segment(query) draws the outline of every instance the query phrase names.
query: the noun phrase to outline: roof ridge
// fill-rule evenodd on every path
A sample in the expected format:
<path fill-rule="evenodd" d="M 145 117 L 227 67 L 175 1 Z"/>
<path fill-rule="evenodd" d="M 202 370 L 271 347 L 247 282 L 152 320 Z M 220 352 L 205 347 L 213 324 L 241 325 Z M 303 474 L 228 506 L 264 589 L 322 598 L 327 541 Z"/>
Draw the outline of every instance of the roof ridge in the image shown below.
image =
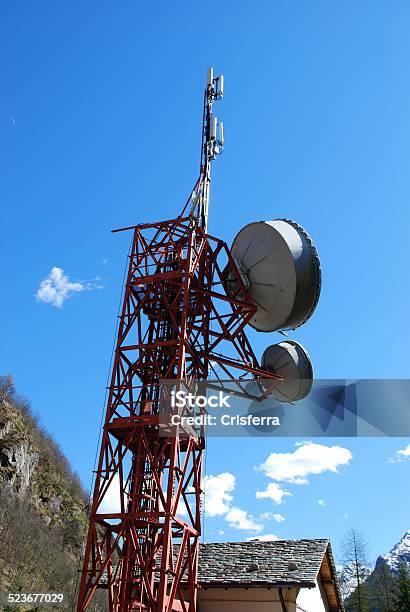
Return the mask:
<path fill-rule="evenodd" d="M 225 544 L 234 545 L 253 545 L 257 544 L 261 545 L 274 545 L 278 543 L 291 542 L 293 543 L 298 542 L 319 542 L 328 543 L 330 542 L 329 538 L 310 538 L 288 539 L 266 540 L 260 540 L 256 539 L 256 538 L 251 540 L 237 541 L 211 542 L 207 542 L 201 543 L 201 546 L 213 545 L 227 545 Z"/>

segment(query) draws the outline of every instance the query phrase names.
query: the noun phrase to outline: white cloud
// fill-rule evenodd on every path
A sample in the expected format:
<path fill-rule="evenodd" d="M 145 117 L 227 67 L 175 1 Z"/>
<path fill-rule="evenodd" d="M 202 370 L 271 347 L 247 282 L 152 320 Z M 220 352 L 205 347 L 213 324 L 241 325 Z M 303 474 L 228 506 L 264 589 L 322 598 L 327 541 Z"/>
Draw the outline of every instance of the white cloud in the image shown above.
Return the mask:
<path fill-rule="evenodd" d="M 184 501 L 180 499 L 177 506 L 176 514 L 181 518 L 187 517 L 188 515 L 188 513 L 185 502 Z"/>
<path fill-rule="evenodd" d="M 288 453 L 271 453 L 263 464 L 257 468 L 274 481 L 285 482 L 296 484 L 309 484 L 308 476 L 312 474 L 320 474 L 327 471 L 337 473 L 339 466 L 348 465 L 352 458 L 352 454 L 349 449 L 338 446 L 328 446 L 312 442 L 296 443 L 296 450 Z"/>
<path fill-rule="evenodd" d="M 236 480 L 234 475 L 228 472 L 225 472 L 218 475 L 212 475 L 206 476 L 204 480 L 205 502 L 205 514 L 209 517 L 224 517 L 229 526 L 238 530 L 261 531 L 263 527 L 253 516 L 246 511 L 233 505 L 233 495 L 231 494 L 235 488 Z M 220 530 L 220 535 L 224 532 Z"/>
<path fill-rule="evenodd" d="M 228 512 L 233 498 L 230 493 L 234 490 L 236 481 L 233 474 L 226 472 L 215 476 L 211 475 L 205 476 L 204 480 L 205 502 L 205 514 L 210 517 L 222 516 Z"/>
<path fill-rule="evenodd" d="M 277 536 L 274 534 L 265 534 L 254 537 L 248 538 L 247 537 L 247 541 L 275 541 L 279 540 L 278 536 Z"/>
<path fill-rule="evenodd" d="M 397 451 L 397 453 L 398 455 L 403 457 L 410 458 L 410 443 L 405 449 Z"/>
<path fill-rule="evenodd" d="M 101 279 L 98 277 L 91 281 L 87 282 L 74 282 L 70 281 L 68 276 L 64 274 L 64 269 L 54 266 L 46 278 L 41 281 L 36 293 L 36 299 L 40 302 L 48 303 L 58 308 L 62 308 L 64 302 L 74 294 L 87 290 L 102 288 Z"/>
<path fill-rule="evenodd" d="M 285 517 L 278 513 L 266 512 L 259 514 L 259 519 L 262 520 L 273 520 L 279 523 L 285 521 Z"/>
<path fill-rule="evenodd" d="M 256 491 L 256 499 L 271 499 L 275 504 L 280 505 L 282 502 L 284 497 L 291 496 L 290 492 L 283 488 L 278 484 L 274 482 L 269 483 L 264 491 Z"/>
<path fill-rule="evenodd" d="M 346 520 L 349 518 L 348 514 L 344 513 L 343 516 Z"/>
<path fill-rule="evenodd" d="M 121 512 L 120 493 L 120 483 L 118 474 L 115 474 L 109 486 L 99 507 L 98 512 L 104 514 L 118 513 Z"/>
<path fill-rule="evenodd" d="M 410 443 L 407 447 L 401 450 L 396 451 L 395 455 L 388 460 L 389 463 L 398 463 L 410 460 Z"/>
<path fill-rule="evenodd" d="M 226 515 L 225 518 L 229 526 L 235 528 L 239 530 L 243 530 L 262 531 L 263 527 L 261 524 L 257 523 L 251 515 L 249 515 L 247 511 L 236 507 L 232 507 Z"/>
<path fill-rule="evenodd" d="M 325 505 L 325 501 L 323 499 L 319 499 L 318 502 L 318 504 L 322 507 L 326 506 Z"/>

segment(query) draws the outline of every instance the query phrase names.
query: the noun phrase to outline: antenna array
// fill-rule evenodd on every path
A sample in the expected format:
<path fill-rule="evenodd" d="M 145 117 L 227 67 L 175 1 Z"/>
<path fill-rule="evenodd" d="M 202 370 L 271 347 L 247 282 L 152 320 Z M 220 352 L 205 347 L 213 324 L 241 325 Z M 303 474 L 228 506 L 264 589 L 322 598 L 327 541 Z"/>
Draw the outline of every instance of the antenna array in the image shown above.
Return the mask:
<path fill-rule="evenodd" d="M 200 170 L 200 177 L 196 187 L 191 195 L 192 203 L 191 216 L 206 232 L 207 228 L 209 203 L 211 172 L 211 162 L 217 158 L 223 151 L 224 147 L 224 127 L 222 121 L 219 123 L 217 118 L 213 113 L 213 106 L 214 102 L 222 99 L 224 94 L 224 76 L 220 75 L 214 78 L 214 70 L 210 66 L 207 73 L 207 80 L 204 96 L 201 155 Z"/>

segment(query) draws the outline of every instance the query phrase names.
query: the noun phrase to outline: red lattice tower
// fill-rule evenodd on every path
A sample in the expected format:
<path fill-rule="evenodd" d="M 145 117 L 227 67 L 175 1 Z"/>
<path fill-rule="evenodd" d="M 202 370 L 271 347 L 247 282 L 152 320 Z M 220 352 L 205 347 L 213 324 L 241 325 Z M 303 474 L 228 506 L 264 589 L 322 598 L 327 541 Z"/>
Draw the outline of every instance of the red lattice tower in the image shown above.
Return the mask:
<path fill-rule="evenodd" d="M 210 71 L 205 93 L 201 171 L 199 179 L 181 215 L 174 220 L 133 226 L 133 240 L 115 351 L 115 355 L 89 521 L 89 527 L 77 607 L 78 611 L 86 610 L 92 602 L 97 589 L 105 589 L 109 609 L 115 611 L 144 610 L 162 612 L 174 610 L 196 612 L 196 603 L 199 544 L 201 529 L 202 459 L 205 446 L 204 431 L 181 436 L 176 430 L 160 436 L 160 382 L 164 380 L 182 381 L 186 384 L 211 377 L 228 380 L 242 392 L 239 376 L 248 373 L 252 377 L 279 378 L 260 369 L 243 329 L 256 310 L 247 292 L 225 242 L 206 234 L 211 162 L 223 147 L 223 130 L 216 136 L 216 119 L 212 114 L 212 101 L 222 96 L 223 80 L 214 79 Z M 117 491 L 117 506 L 114 513 L 104 511 L 107 492 Z M 228 279 L 231 289 L 227 295 L 224 290 Z"/>

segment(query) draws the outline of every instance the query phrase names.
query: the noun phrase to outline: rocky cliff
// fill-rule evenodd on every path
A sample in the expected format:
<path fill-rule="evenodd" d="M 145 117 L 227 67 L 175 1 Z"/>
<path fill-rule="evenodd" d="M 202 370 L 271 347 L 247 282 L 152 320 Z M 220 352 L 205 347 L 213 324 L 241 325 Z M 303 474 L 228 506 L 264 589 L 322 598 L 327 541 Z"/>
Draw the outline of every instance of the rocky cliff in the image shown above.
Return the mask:
<path fill-rule="evenodd" d="M 382 555 L 377 559 L 376 566 L 383 564 L 387 565 L 393 573 L 397 572 L 399 568 L 401 562 L 405 562 L 410 569 L 410 530 L 407 530 L 404 534 L 400 541 L 393 547 L 389 553 Z"/>
<path fill-rule="evenodd" d="M 71 470 L 60 449 L 46 432 L 39 426 L 30 409 L 28 402 L 17 395 L 10 377 L 0 377 L 0 591 L 43 592 L 63 592 L 65 596 L 65 609 L 74 610 L 75 592 L 82 548 L 87 527 L 86 496 L 77 477 Z M 20 610 L 41 610 L 47 608 L 27 606 Z M 7 610 L 6 605 L 0 603 L 0 609 Z M 102 610 L 97 604 L 93 609 Z"/>
<path fill-rule="evenodd" d="M 404 563 L 410 569 L 410 530 L 407 530 L 399 542 L 387 553 L 378 557 L 374 568 L 361 565 L 359 569 L 360 580 L 363 584 L 363 590 L 366 594 L 366 598 L 372 603 L 371 609 L 377 611 L 383 612 L 383 610 L 396 610 L 393 604 L 395 591 L 396 587 L 394 583 L 398 575 L 400 565 Z M 357 580 L 355 568 L 353 562 L 345 565 L 341 565 L 337 567 L 340 586 L 347 611 L 355 610 L 355 606 L 349 606 L 356 592 Z M 399 612 L 405 612 L 403 609 Z"/>

